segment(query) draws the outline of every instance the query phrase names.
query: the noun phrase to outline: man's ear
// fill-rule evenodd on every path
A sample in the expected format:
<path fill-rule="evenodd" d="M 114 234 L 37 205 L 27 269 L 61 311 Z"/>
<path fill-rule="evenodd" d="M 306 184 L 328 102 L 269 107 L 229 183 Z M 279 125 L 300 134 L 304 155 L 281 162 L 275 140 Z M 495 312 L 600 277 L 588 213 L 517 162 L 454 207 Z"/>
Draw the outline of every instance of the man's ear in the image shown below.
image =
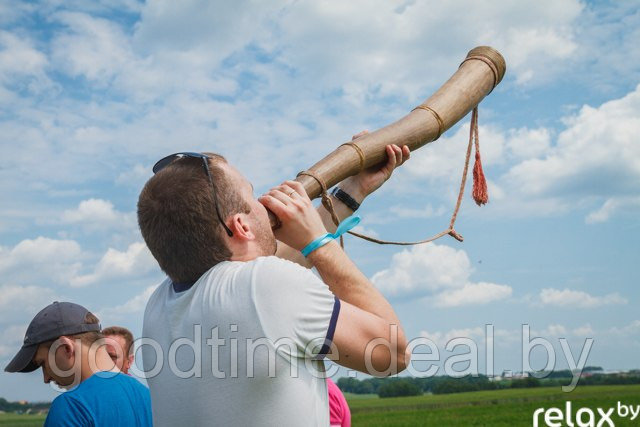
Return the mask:
<path fill-rule="evenodd" d="M 126 359 L 125 364 L 127 365 L 127 369 L 130 369 L 134 362 L 134 354 L 130 354 Z"/>
<path fill-rule="evenodd" d="M 75 353 L 75 348 L 73 339 L 66 336 L 62 336 L 53 344 L 56 348 L 56 352 L 61 351 L 67 358 L 71 358 Z"/>
<path fill-rule="evenodd" d="M 238 238 L 242 240 L 249 241 L 255 239 L 255 235 L 250 224 L 248 220 L 248 215 L 240 213 L 237 213 L 232 216 L 231 222 L 229 226 L 233 234 L 233 238 Z"/>

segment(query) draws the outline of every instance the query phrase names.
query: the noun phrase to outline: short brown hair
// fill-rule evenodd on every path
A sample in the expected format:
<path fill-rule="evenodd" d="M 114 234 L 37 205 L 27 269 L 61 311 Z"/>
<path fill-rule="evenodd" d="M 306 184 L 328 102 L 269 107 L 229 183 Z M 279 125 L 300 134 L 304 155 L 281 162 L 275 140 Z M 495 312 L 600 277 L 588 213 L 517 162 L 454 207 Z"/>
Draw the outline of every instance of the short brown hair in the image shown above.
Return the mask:
<path fill-rule="evenodd" d="M 118 326 L 113 326 L 105 328 L 101 331 L 103 336 L 110 336 L 114 335 L 123 337 L 125 341 L 126 348 L 123 349 L 125 357 L 128 357 L 133 344 L 134 339 L 133 338 L 133 334 L 127 328 Z"/>
<path fill-rule="evenodd" d="M 164 272 L 175 282 L 194 282 L 213 266 L 230 258 L 232 254 L 225 242 L 213 203 L 217 203 L 223 219 L 236 213 L 250 213 L 250 207 L 238 190 L 229 180 L 221 164 L 226 162 L 224 157 L 211 153 L 203 153 L 209 156 L 209 167 L 216 191 L 216 201 L 213 200 L 212 189 L 200 159 L 186 157 L 175 161 L 154 175 L 145 185 L 139 197 L 137 209 L 139 226 L 146 244 Z"/>

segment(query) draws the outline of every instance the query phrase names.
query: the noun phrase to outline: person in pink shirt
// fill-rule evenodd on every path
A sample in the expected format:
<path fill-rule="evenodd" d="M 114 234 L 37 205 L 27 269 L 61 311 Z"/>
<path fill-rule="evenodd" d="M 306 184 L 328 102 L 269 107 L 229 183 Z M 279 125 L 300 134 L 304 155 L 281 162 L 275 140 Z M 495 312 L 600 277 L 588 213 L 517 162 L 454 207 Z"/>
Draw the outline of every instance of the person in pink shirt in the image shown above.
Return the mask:
<path fill-rule="evenodd" d="M 329 378 L 327 378 L 327 384 L 329 401 L 330 419 L 330 423 L 331 427 L 351 427 L 351 416 L 349 407 L 345 398 L 338 386 Z"/>

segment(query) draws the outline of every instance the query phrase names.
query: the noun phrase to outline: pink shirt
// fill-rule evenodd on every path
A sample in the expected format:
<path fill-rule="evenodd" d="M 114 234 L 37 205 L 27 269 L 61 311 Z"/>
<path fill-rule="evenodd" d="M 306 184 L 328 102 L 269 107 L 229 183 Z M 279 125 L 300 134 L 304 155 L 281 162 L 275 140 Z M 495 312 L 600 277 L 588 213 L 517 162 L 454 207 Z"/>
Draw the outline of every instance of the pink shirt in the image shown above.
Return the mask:
<path fill-rule="evenodd" d="M 327 378 L 327 383 L 329 403 L 330 421 L 330 426 L 351 427 L 351 414 L 346 399 L 337 385 L 329 378 Z"/>

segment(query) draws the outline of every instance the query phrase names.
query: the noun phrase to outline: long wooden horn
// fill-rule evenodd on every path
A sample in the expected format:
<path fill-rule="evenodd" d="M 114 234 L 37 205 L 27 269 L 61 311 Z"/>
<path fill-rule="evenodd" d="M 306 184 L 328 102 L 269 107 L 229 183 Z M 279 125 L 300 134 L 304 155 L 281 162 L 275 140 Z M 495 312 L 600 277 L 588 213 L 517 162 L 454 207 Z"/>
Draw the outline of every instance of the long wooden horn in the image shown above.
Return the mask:
<path fill-rule="evenodd" d="M 364 168 L 378 164 L 386 160 L 385 146 L 391 144 L 402 146 L 406 145 L 413 151 L 433 141 L 460 120 L 500 83 L 506 70 L 505 60 L 497 50 L 487 46 L 482 46 L 471 49 L 458 69 L 444 85 L 429 98 L 403 118 L 383 128 L 340 146 L 306 171 L 311 175 L 300 175 L 295 179 L 304 186 L 310 198 L 317 198 L 323 191 L 317 176 L 328 189 L 349 176 L 357 174 Z"/>
<path fill-rule="evenodd" d="M 357 139 L 352 143 L 340 146 L 308 170 L 323 180 L 329 188 L 346 178 L 356 174 L 364 168 L 378 164 L 386 159 L 385 146 L 395 144 L 400 146 L 407 145 L 413 151 L 436 139 L 461 119 L 500 83 L 507 67 L 503 57 L 497 50 L 487 46 L 480 46 L 471 50 L 454 75 L 433 95 L 400 120 Z M 296 178 L 304 187 L 311 199 L 318 197 L 322 190 L 317 180 L 307 175 L 301 175 Z"/>

